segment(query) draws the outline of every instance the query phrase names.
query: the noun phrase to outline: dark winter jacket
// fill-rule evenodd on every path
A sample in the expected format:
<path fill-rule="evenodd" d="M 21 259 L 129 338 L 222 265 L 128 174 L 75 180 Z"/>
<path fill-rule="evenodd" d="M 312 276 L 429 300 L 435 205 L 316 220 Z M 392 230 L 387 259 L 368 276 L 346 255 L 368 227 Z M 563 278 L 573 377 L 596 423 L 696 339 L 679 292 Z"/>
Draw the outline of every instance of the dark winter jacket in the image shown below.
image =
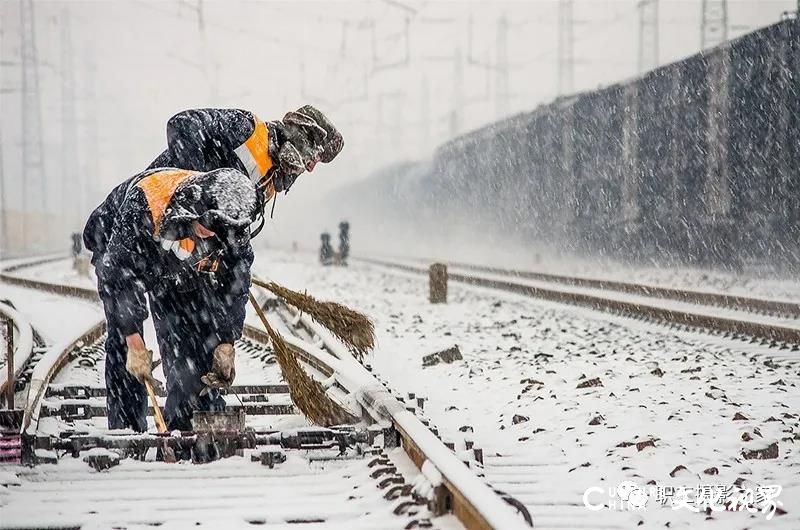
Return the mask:
<path fill-rule="evenodd" d="M 193 241 L 182 240 L 169 247 L 158 236 L 158 227 L 180 181 L 195 172 L 181 170 L 155 171 L 150 170 L 134 177 L 116 187 L 90 217 L 84 231 L 84 241 L 87 249 L 92 252 L 98 280 L 98 290 L 107 310 L 116 316 L 123 334 L 128 335 L 136 332 L 148 315 L 145 294 L 160 298 L 167 297 L 175 303 L 194 303 L 198 301 L 203 314 L 197 317 L 212 321 L 221 342 L 232 342 L 241 336 L 247 302 L 253 253 L 250 244 L 234 251 L 213 239 Z M 162 179 L 171 189 L 161 193 L 165 204 L 158 205 L 158 197 L 154 198 L 151 185 L 157 179 Z M 214 264 L 214 273 L 208 271 L 211 260 Z"/>
<path fill-rule="evenodd" d="M 274 126 L 260 120 L 251 112 L 238 109 L 194 109 L 181 112 L 172 117 L 167 124 L 167 138 L 168 148 L 149 165 L 148 169 L 171 167 L 201 171 L 208 171 L 227 167 L 236 169 L 249 176 L 253 183 L 257 184 L 271 169 L 276 168 L 272 156 L 277 152 L 278 132 Z"/>

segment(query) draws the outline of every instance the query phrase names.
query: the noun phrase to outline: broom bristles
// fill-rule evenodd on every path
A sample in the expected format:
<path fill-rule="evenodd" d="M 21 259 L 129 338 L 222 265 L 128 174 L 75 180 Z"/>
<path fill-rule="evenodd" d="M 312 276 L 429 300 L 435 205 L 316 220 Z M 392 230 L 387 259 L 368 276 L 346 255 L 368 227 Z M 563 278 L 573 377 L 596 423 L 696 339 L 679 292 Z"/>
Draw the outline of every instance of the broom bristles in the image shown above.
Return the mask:
<path fill-rule="evenodd" d="M 248 297 L 261 320 L 272 343 L 275 355 L 281 370 L 284 380 L 288 383 L 291 399 L 310 421 L 318 425 L 327 426 L 355 423 L 357 419 L 329 397 L 320 383 L 309 376 L 302 368 L 287 344 L 268 322 L 262 310 L 250 292 Z"/>
<path fill-rule="evenodd" d="M 322 302 L 307 294 L 297 292 L 282 286 L 272 281 L 266 282 L 253 278 L 253 283 L 268 290 L 290 305 L 307 314 L 313 319 L 326 328 L 335 336 L 340 339 L 359 360 L 373 349 L 375 341 L 374 326 L 371 320 L 363 314 L 339 303 L 333 302 Z"/>

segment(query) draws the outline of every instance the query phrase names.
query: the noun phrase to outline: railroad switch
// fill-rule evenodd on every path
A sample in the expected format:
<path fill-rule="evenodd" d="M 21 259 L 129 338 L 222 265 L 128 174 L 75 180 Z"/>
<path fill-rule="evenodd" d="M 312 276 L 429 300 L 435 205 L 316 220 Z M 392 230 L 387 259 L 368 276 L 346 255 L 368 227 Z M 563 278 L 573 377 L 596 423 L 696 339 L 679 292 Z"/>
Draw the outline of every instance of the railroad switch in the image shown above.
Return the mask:
<path fill-rule="evenodd" d="M 323 450 L 338 450 L 338 457 L 344 456 L 349 448 L 354 448 L 359 456 L 374 454 L 375 450 L 363 447 L 374 441 L 374 432 L 344 426 L 333 429 L 323 428 L 307 428 L 295 430 L 258 432 L 250 428 L 239 431 L 194 431 L 184 432 L 179 436 L 146 434 L 113 434 L 97 435 L 71 430 L 62 432 L 57 436 L 37 436 L 23 435 L 20 449 L 23 463 L 35 464 L 42 463 L 45 457 L 48 462 L 57 463 L 57 452 L 65 452 L 75 458 L 86 456 L 97 450 L 110 450 L 121 456 L 143 460 L 151 448 L 162 448 L 165 444 L 179 454 L 185 455 L 195 463 L 204 463 L 236 455 L 243 456 L 246 450 L 259 449 L 265 446 L 275 454 L 263 460 L 264 465 L 274 464 L 283 462 L 274 449 Z M 262 450 L 256 458 L 261 460 Z M 103 463 L 98 460 L 97 465 L 103 467 Z M 30 458 L 25 458 L 26 450 Z"/>
<path fill-rule="evenodd" d="M 384 448 L 389 449 L 396 448 L 401 446 L 401 440 L 400 433 L 392 426 L 383 428 L 383 432 Z"/>
<path fill-rule="evenodd" d="M 0 464 L 18 464 L 22 463 L 23 457 L 23 443 L 19 433 L 14 433 L 4 432 L 0 434 Z"/>
<path fill-rule="evenodd" d="M 101 449 L 98 451 L 92 451 L 86 456 L 83 459 L 88 465 L 97 471 L 102 472 L 120 464 L 120 455 L 111 451 Z"/>
<path fill-rule="evenodd" d="M 280 464 L 286 462 L 286 454 L 279 448 L 268 448 L 258 453 L 258 452 L 251 454 L 251 461 L 260 463 L 272 469 L 276 464 Z"/>
<path fill-rule="evenodd" d="M 428 519 L 415 519 L 408 523 L 404 528 L 405 530 L 433 528 L 433 523 Z"/>

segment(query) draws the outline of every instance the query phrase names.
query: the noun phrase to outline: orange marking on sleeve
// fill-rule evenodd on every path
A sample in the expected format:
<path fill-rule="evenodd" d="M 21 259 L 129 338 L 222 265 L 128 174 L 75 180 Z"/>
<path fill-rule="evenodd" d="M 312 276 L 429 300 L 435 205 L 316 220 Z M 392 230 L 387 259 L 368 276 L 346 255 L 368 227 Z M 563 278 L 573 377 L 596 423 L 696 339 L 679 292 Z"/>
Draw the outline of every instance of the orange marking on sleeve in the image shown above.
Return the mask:
<path fill-rule="evenodd" d="M 180 240 L 179 244 L 181 248 L 188 252 L 190 254 L 194 251 L 195 247 L 195 242 L 193 239 L 189 238 L 185 238 L 185 239 Z"/>

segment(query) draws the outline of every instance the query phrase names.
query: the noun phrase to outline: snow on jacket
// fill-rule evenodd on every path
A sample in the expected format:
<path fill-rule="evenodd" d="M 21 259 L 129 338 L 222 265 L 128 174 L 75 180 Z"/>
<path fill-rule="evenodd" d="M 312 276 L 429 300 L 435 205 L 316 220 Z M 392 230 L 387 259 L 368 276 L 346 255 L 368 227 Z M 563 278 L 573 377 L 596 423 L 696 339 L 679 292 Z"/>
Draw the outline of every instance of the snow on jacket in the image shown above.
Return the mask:
<path fill-rule="evenodd" d="M 168 148 L 149 165 L 148 169 L 163 167 L 174 167 L 199 171 L 208 171 L 227 167 L 237 169 L 250 177 L 251 181 L 256 185 L 275 166 L 269 151 L 277 152 L 276 132 L 272 126 L 262 121 L 251 112 L 239 109 L 194 109 L 181 112 L 172 117 L 167 124 L 167 138 Z"/>
<path fill-rule="evenodd" d="M 92 213 L 84 231 L 85 247 L 92 252 L 98 280 L 98 290 L 107 309 L 116 316 L 124 335 L 134 334 L 148 315 L 146 293 L 156 298 L 168 296 L 178 300 L 200 300 L 203 317 L 213 322 L 221 342 L 232 342 L 241 336 L 247 303 L 253 252 L 249 243 L 235 252 L 220 245 L 214 246 L 213 240 L 182 240 L 170 245 L 163 245 L 157 230 L 179 184 L 197 172 L 170 169 L 144 172 L 115 187 L 105 201 Z M 205 272 L 213 259 L 213 273 Z"/>

